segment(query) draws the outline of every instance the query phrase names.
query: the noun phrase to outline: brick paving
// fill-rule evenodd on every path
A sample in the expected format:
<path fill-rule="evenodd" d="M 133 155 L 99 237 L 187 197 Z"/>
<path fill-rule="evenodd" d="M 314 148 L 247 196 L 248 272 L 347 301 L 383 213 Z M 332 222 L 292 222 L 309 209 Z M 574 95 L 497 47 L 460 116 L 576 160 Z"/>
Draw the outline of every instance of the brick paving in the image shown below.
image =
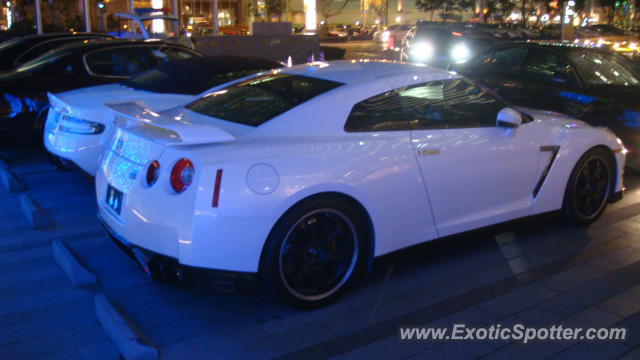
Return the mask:
<path fill-rule="evenodd" d="M 418 359 L 577 359 L 640 359 L 640 175 L 626 174 L 625 182 L 628 190 L 623 200 L 611 206 L 599 222 L 587 229 L 569 227 L 549 214 L 433 242 L 378 260 L 371 273 L 337 302 L 319 310 L 299 311 L 259 296 L 232 296 L 155 283 L 113 245 L 97 222 L 92 180 L 78 172 L 60 172 L 47 162 L 43 151 L 29 148 L 0 149 L 0 156 L 10 165 L 14 174 L 27 186 L 27 193 L 53 217 L 55 228 L 34 231 L 20 210 L 20 193 L 0 192 L 0 359 L 117 359 L 118 352 L 96 320 L 93 297 L 100 292 L 128 313 L 160 351 L 162 359 L 259 359 L 263 358 Z M 525 345 L 507 342 L 399 342 L 397 330 L 400 325 L 448 326 L 460 322 L 473 325 L 521 323 L 533 327 L 560 323 L 566 326 L 623 326 L 629 329 L 629 338 L 624 342 L 540 342 Z M 62 239 L 100 280 L 94 286 L 73 288 L 53 259 L 51 240 Z"/>

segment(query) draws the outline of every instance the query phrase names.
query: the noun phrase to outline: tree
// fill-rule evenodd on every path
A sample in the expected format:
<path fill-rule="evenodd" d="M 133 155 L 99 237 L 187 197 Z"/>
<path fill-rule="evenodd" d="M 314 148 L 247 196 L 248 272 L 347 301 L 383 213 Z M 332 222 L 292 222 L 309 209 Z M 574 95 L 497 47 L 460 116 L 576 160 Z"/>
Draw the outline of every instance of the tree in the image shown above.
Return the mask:
<path fill-rule="evenodd" d="M 616 4 L 620 1 L 616 0 L 598 0 L 598 3 L 602 8 L 608 19 L 608 24 L 612 24 L 615 16 Z"/>
<path fill-rule="evenodd" d="M 282 13 L 285 11 L 287 4 L 286 5 L 286 0 L 265 0 L 265 6 L 269 19 L 274 15 L 278 16 L 278 21 L 280 21 Z"/>
<path fill-rule="evenodd" d="M 486 21 L 490 17 L 497 15 L 503 16 L 503 18 L 508 17 L 510 13 L 514 10 L 517 5 L 517 0 L 489 0 L 487 3 L 487 12 L 484 19 Z"/>
<path fill-rule="evenodd" d="M 318 2 L 318 8 L 326 25 L 328 18 L 339 15 L 346 7 L 351 0 L 323 0 Z"/>
<path fill-rule="evenodd" d="M 433 20 L 434 15 L 435 11 L 436 11 L 443 7 L 443 6 L 446 1 L 447 0 L 416 0 L 416 6 L 420 11 L 425 12 L 430 12 L 430 19 Z"/>
<path fill-rule="evenodd" d="M 473 0 L 451 0 L 449 1 L 445 1 L 443 5 L 441 6 L 439 16 L 445 22 L 449 20 L 455 20 L 459 21 L 462 17 L 461 13 L 466 10 L 473 6 Z"/>

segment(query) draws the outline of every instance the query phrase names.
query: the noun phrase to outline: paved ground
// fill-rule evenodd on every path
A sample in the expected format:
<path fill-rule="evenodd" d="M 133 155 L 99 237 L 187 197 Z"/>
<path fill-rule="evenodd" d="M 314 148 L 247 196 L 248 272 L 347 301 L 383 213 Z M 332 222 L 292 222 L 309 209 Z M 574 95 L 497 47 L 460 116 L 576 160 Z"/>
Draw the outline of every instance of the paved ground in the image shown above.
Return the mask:
<path fill-rule="evenodd" d="M 296 311 L 256 296 L 224 296 L 154 283 L 110 242 L 96 221 L 92 182 L 80 173 L 58 171 L 46 162 L 43 152 L 23 149 L 0 149 L 0 155 L 27 186 L 27 193 L 53 215 L 55 229 L 32 231 L 19 208 L 19 194 L 0 192 L 0 359 L 116 359 L 118 353 L 94 317 L 93 295 L 102 293 L 125 310 L 159 348 L 163 359 L 199 359 L 212 358 L 255 359 L 275 357 L 313 359 L 333 357 L 344 359 L 547 359 L 616 359 L 640 359 L 640 176 L 630 174 L 626 178 L 628 191 L 624 200 L 611 206 L 596 225 L 584 230 L 570 227 L 544 216 L 431 243 L 378 261 L 371 274 L 338 302 L 316 311 Z M 397 332 L 400 325 L 448 326 L 458 321 L 469 324 L 520 323 L 530 326 L 558 323 L 585 327 L 618 325 L 628 327 L 630 338 L 624 342 L 590 343 L 548 342 L 525 345 L 503 342 L 399 342 Z M 62 238 L 99 278 L 98 286 L 73 289 L 53 259 L 51 240 Z"/>

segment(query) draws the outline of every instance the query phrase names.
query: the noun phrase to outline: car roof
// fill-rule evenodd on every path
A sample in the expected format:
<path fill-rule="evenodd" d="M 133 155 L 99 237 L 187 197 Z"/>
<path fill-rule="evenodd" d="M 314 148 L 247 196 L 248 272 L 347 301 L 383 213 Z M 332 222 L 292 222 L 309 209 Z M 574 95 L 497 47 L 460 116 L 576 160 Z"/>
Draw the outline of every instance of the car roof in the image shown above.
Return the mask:
<path fill-rule="evenodd" d="M 90 33 L 82 32 L 62 32 L 58 33 L 32 34 L 18 37 L 17 40 L 25 41 L 28 40 L 45 40 L 58 38 L 75 37 L 98 37 L 113 38 L 113 36 L 108 34 L 98 33 L 88 32 Z"/>
<path fill-rule="evenodd" d="M 418 71 L 423 72 L 429 72 L 435 75 L 441 75 L 442 79 L 449 77 L 450 73 L 445 70 L 423 65 L 381 60 L 370 60 L 343 60 L 324 62 L 317 62 L 297 65 L 282 71 L 287 73 L 312 77 L 348 84 L 368 80 L 385 76 L 399 75 Z"/>
<path fill-rule="evenodd" d="M 86 52 L 99 49 L 131 45 L 148 46 L 154 45 L 169 46 L 169 45 L 179 47 L 193 51 L 193 50 L 178 44 L 165 42 L 158 40 L 124 40 L 122 39 L 114 38 L 112 39 L 107 39 L 96 41 L 91 41 L 75 43 L 60 47 L 58 49 L 70 50 Z"/>
<path fill-rule="evenodd" d="M 579 50 L 599 52 L 606 51 L 608 50 L 589 44 L 585 44 L 581 42 L 571 42 L 556 40 L 558 41 L 548 40 L 530 40 L 532 41 L 520 42 L 518 44 L 525 44 L 538 47 L 547 48 L 553 49 L 560 52 L 571 52 Z"/>

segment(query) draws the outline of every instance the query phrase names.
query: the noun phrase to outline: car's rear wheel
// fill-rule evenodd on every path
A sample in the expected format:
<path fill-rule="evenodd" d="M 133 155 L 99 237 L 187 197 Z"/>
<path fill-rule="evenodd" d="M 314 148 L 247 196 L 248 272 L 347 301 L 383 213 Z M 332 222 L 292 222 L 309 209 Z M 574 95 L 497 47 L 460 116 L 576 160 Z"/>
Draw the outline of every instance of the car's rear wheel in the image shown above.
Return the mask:
<path fill-rule="evenodd" d="M 331 301 L 341 294 L 358 272 L 364 252 L 364 228 L 361 214 L 348 202 L 338 198 L 329 197 L 312 199 L 301 203 L 290 210 L 280 219 L 269 237 L 261 271 L 266 285 L 292 305 L 305 308 L 321 306 Z"/>
<path fill-rule="evenodd" d="M 611 159 L 611 155 L 604 149 L 600 148 L 595 148 L 584 154 L 577 163 L 572 172 L 566 188 L 563 206 L 563 210 L 568 220 L 574 224 L 584 226 L 589 225 L 596 221 L 605 210 L 612 187 L 614 176 L 614 167 Z"/>

